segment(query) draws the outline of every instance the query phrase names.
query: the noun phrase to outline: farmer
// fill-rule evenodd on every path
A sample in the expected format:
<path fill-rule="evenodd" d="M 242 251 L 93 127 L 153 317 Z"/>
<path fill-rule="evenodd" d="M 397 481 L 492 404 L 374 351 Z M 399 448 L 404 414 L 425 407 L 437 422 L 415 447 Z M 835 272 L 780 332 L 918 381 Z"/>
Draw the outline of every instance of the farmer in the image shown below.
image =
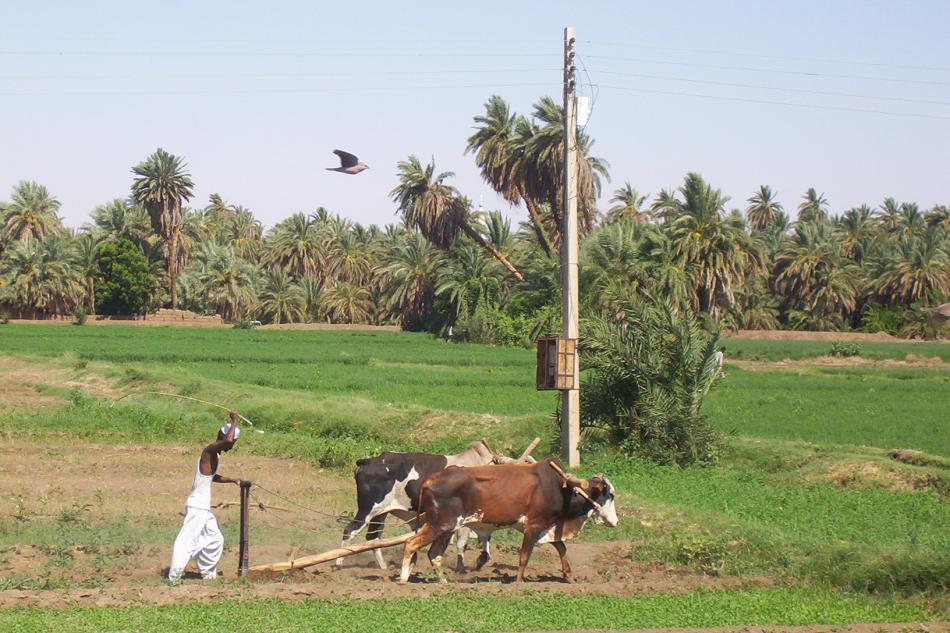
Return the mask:
<path fill-rule="evenodd" d="M 724 361 L 724 356 L 726 348 L 722 345 L 714 354 L 714 358 L 717 366 L 718 372 L 718 377 L 723 378 L 725 377 L 725 373 L 723 369 Z"/>
<path fill-rule="evenodd" d="M 182 527 L 174 543 L 171 563 L 167 578 L 174 582 L 180 580 L 188 561 L 195 558 L 203 579 L 213 579 L 217 577 L 217 565 L 223 551 L 223 538 L 216 519 L 211 511 L 211 482 L 240 484 L 241 480 L 217 475 L 220 453 L 229 451 L 234 445 L 240 432 L 237 426 L 237 412 L 229 411 L 230 422 L 224 425 L 218 432 L 216 441 L 204 448 L 196 468 L 191 491 L 186 500 L 186 513 Z"/>

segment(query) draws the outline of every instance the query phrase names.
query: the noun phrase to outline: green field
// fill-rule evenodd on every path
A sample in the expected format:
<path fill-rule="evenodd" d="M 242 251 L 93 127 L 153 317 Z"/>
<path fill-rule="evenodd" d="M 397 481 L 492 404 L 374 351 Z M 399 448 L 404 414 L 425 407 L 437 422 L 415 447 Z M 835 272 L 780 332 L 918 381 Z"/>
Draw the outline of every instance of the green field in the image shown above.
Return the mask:
<path fill-rule="evenodd" d="M 920 619 L 942 613 L 950 577 L 950 426 L 950 376 L 944 367 L 896 367 L 870 364 L 842 368 L 800 364 L 788 371 L 727 367 L 727 377 L 708 399 L 706 412 L 725 439 L 717 466 L 682 470 L 616 457 L 609 449 L 588 454 L 581 472 L 606 471 L 620 491 L 621 526 L 613 531 L 598 527 L 584 531 L 581 541 L 619 540 L 630 543 L 630 557 L 726 575 L 770 577 L 789 591 L 715 592 L 693 598 L 732 605 L 715 617 L 703 619 L 685 598 L 662 596 L 615 599 L 618 616 L 597 627 L 704 626 L 760 623 L 773 624 Z M 494 445 L 516 453 L 537 433 L 545 439 L 536 456 L 552 448 L 554 395 L 533 390 L 533 353 L 528 350 L 452 344 L 419 334 L 383 332 L 267 331 L 0 325 L 0 348 L 4 355 L 47 366 L 79 383 L 105 379 L 116 395 L 135 392 L 118 403 L 49 381 L 33 381 L 36 391 L 62 400 L 62 405 L 41 410 L 7 405 L 4 433 L 23 439 L 64 432 L 97 442 L 197 444 L 220 416 L 220 411 L 144 392 L 165 390 L 235 406 L 266 433 L 249 435 L 240 450 L 257 454 L 303 459 L 346 473 L 355 458 L 382 449 L 457 449 L 469 440 L 485 436 Z M 24 610 L 0 613 L 0 628 L 13 626 L 166 630 L 172 613 L 202 625 L 218 622 L 233 607 L 251 622 L 280 613 L 292 631 L 330 609 L 360 611 L 357 605 L 316 602 L 293 604 L 255 602 L 203 611 L 196 606 L 53 612 Z M 439 613 L 465 613 L 468 597 L 447 597 L 434 601 L 373 603 L 372 612 L 396 624 L 415 611 L 432 631 L 453 625 L 465 630 L 542 629 L 568 625 L 525 619 L 526 603 L 492 600 L 482 620 L 442 620 Z M 730 357 L 807 358 L 827 354 L 829 344 L 802 342 L 729 341 Z M 947 345 L 862 344 L 862 357 L 900 359 L 910 354 L 945 357 Z M 54 530 L 30 535 L 9 516 L 0 515 L 0 547 L 53 536 Z M 892 460 L 886 452 L 894 448 L 923 450 L 920 464 Z M 788 604 L 787 618 L 773 614 L 774 604 Z"/>

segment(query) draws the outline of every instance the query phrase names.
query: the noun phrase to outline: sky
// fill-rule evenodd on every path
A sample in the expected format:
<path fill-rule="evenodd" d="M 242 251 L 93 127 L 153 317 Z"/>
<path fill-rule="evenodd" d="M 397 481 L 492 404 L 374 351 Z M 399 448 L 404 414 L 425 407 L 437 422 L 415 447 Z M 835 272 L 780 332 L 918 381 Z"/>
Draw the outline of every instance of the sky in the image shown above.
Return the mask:
<path fill-rule="evenodd" d="M 599 208 L 627 181 L 644 194 L 679 186 L 687 172 L 699 172 L 740 210 L 759 185 L 769 184 L 792 216 L 808 186 L 824 193 L 835 213 L 863 203 L 878 204 L 887 196 L 929 207 L 950 202 L 950 37 L 950 4 L 942 0 L 797 0 L 706 2 L 446 2 L 170 1 L 143 3 L 123 1 L 0 1 L 0 201 L 20 179 L 42 182 L 60 202 L 65 224 L 78 228 L 97 205 L 129 194 L 132 167 L 160 147 L 185 158 L 196 185 L 191 207 L 205 207 L 212 192 L 252 210 L 268 228 L 294 212 L 324 208 L 364 224 L 397 221 L 389 191 L 397 184 L 397 162 L 413 154 L 457 175 L 449 181 L 477 204 L 523 219 L 524 212 L 505 203 L 485 184 L 465 147 L 475 117 L 492 94 L 502 95 L 516 112 L 527 114 L 541 95 L 560 99 L 563 27 L 576 27 L 580 91 L 595 100 L 587 131 L 595 141 L 593 153 L 611 164 Z M 372 168 L 355 177 L 324 171 L 335 164 L 334 147 L 355 153 Z"/>

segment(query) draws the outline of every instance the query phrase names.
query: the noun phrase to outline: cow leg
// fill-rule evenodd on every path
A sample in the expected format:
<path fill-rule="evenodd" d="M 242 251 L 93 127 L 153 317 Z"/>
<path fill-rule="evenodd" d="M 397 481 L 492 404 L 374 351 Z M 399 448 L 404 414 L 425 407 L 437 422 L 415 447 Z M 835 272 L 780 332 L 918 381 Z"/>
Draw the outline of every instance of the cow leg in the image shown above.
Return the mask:
<path fill-rule="evenodd" d="M 456 572 L 462 574 L 466 573 L 464 562 L 464 555 L 468 540 L 469 540 L 472 534 L 472 530 L 470 528 L 463 526 L 456 532 L 456 543 L 457 557 Z"/>
<path fill-rule="evenodd" d="M 448 532 L 433 541 L 428 553 L 429 560 L 435 570 L 440 583 L 447 583 L 442 563 L 443 555 L 451 539 L 452 533 Z"/>
<path fill-rule="evenodd" d="M 534 530 L 530 530 L 526 525 L 524 532 L 524 536 L 519 555 L 519 569 L 516 578 L 516 582 L 523 582 L 524 578 L 524 573 L 529 559 L 538 538 L 538 534 Z"/>
<path fill-rule="evenodd" d="M 571 568 L 566 556 L 566 546 L 564 542 L 560 541 L 555 541 L 550 544 L 557 550 L 560 558 L 563 578 L 567 582 L 571 582 Z"/>
<path fill-rule="evenodd" d="M 430 524 L 426 524 L 423 528 L 407 541 L 405 546 L 399 582 L 402 584 L 407 584 L 416 553 L 422 548 L 436 540 L 441 534 Z"/>
<path fill-rule="evenodd" d="M 490 544 L 491 532 L 478 535 L 478 541 L 481 547 L 481 551 L 477 560 L 475 570 L 478 571 L 482 569 L 491 559 L 490 550 Z"/>
<path fill-rule="evenodd" d="M 355 537 L 368 525 L 371 518 L 365 515 L 362 516 L 358 513 L 343 530 L 343 538 L 341 547 L 347 547 L 352 544 Z M 333 565 L 340 567 L 343 563 L 344 557 L 338 557 Z"/>
<path fill-rule="evenodd" d="M 386 513 L 374 517 L 370 522 L 366 537 L 367 541 L 377 540 L 381 537 L 385 524 Z M 382 548 L 377 548 L 372 551 L 379 568 L 383 570 L 388 569 L 388 564 L 383 555 Z"/>

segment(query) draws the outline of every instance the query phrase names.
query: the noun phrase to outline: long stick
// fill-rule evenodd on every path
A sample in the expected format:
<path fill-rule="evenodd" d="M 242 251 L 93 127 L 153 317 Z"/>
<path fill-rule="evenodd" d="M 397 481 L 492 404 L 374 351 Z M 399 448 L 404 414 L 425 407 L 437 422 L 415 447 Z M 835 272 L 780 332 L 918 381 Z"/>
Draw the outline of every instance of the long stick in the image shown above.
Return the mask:
<path fill-rule="evenodd" d="M 249 537 L 248 533 L 249 513 L 249 501 L 251 482 L 245 481 L 240 481 L 240 498 L 241 506 L 239 552 L 239 563 L 238 576 L 247 576 L 249 558 Z"/>
<path fill-rule="evenodd" d="M 168 392 L 152 391 L 141 391 L 139 392 L 131 392 L 120 397 L 114 400 L 112 404 L 132 395 L 143 393 L 147 394 L 167 396 L 194 401 L 221 409 L 229 412 L 234 410 L 226 406 L 192 397 Z M 248 419 L 235 411 L 238 417 L 249 425 L 253 427 L 253 423 Z"/>
<path fill-rule="evenodd" d="M 340 557 L 344 557 L 363 552 L 402 544 L 409 540 L 416 533 L 408 533 L 401 536 L 388 539 L 376 540 L 374 542 L 334 549 L 320 554 L 302 557 L 286 562 L 257 565 L 248 568 L 252 572 L 275 572 L 299 569 L 334 560 Z"/>

